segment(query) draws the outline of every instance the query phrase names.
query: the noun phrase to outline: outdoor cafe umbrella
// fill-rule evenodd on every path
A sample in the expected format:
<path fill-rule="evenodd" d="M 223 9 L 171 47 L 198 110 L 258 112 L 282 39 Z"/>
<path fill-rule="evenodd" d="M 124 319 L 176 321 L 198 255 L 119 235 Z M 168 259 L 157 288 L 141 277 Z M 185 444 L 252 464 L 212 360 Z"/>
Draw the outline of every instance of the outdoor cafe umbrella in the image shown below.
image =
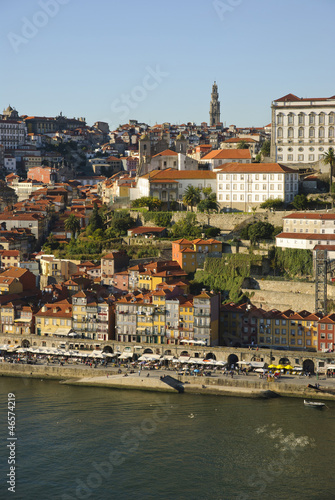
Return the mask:
<path fill-rule="evenodd" d="M 284 366 L 285 370 L 292 370 L 295 368 L 293 367 L 292 366 L 288 364 L 287 366 L 286 364 L 285 368 Z"/>
<path fill-rule="evenodd" d="M 272 364 L 271 364 L 267 366 L 269 367 L 267 368 L 272 369 L 277 369 L 277 366 Z"/>

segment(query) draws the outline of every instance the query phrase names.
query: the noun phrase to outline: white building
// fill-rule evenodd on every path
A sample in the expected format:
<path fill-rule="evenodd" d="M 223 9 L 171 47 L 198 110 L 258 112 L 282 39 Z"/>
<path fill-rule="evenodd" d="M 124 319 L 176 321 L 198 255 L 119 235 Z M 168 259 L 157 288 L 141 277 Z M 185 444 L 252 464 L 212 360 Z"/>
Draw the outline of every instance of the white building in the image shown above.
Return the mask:
<path fill-rule="evenodd" d="M 24 144 L 27 132 L 25 123 L 20 121 L 12 120 L 0 120 L 0 143 L 7 149 L 17 149 L 20 145 Z"/>
<path fill-rule="evenodd" d="M 157 198 L 164 202 L 173 201 L 182 201 L 185 191 L 189 185 L 202 189 L 210 187 L 215 194 L 216 190 L 216 175 L 213 171 L 191 170 L 186 170 L 167 169 L 153 171 L 138 178 L 136 188 L 130 188 L 130 201 L 145 196 L 152 196 Z"/>
<path fill-rule="evenodd" d="M 196 170 L 198 167 L 198 161 L 190 157 L 183 153 L 177 152 L 167 149 L 155 155 L 151 158 L 150 163 L 148 167 L 150 171 L 155 170 L 161 170 L 169 168 L 175 168 L 179 170 Z"/>
<path fill-rule="evenodd" d="M 329 147 L 334 147 L 335 137 L 335 96 L 327 98 L 300 98 L 292 94 L 289 94 L 272 102 L 272 124 L 271 147 L 271 157 L 273 161 L 278 162 L 303 164 L 316 162 L 323 159 L 323 154 L 327 151 Z"/>
<path fill-rule="evenodd" d="M 253 207 L 258 206 L 265 201 L 269 199 L 280 199 L 287 203 L 293 201 L 295 195 L 298 194 L 298 173 L 288 167 L 280 165 L 276 163 L 256 163 L 250 164 L 231 163 L 224 165 L 219 171 L 217 168 L 217 201 L 222 206 L 245 211 L 249 211 Z"/>
<path fill-rule="evenodd" d="M 284 248 L 306 249 L 313 250 L 316 245 L 334 245 L 335 241 L 335 214 L 325 213 L 321 214 L 300 212 L 301 213 L 293 213 L 284 217 L 283 220 L 283 232 L 276 236 L 276 246 Z"/>
<path fill-rule="evenodd" d="M 4 168 L 8 171 L 12 172 L 16 172 L 16 159 L 14 156 L 5 154 L 4 157 Z"/>

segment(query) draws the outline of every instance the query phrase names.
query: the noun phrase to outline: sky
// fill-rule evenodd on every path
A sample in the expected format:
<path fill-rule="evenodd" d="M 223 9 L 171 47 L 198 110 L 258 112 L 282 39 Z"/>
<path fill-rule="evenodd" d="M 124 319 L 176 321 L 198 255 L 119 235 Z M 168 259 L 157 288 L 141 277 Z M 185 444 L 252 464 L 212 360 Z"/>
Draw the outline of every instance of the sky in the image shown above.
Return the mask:
<path fill-rule="evenodd" d="M 209 106 L 212 83 L 217 81 L 221 106 L 221 121 L 227 125 L 261 127 L 271 122 L 271 101 L 290 93 L 303 97 L 329 97 L 335 95 L 334 28 L 335 0 L 171 0 L 167 2 L 153 0 L 1 0 L 0 54 L 2 66 L 0 77 L 0 112 L 10 104 L 22 115 L 56 116 L 61 112 L 68 117 L 85 117 L 89 126 L 98 121 L 107 121 L 112 129 L 133 119 L 152 125 L 165 122 L 180 123 L 209 121 Z"/>

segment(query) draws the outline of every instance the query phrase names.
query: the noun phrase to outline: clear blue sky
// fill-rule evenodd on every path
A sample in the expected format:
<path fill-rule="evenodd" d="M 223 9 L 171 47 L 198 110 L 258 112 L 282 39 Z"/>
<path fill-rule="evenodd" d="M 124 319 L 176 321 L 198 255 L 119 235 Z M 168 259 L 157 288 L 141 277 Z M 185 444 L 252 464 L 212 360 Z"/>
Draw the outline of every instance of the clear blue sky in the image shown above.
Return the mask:
<path fill-rule="evenodd" d="M 20 114 L 54 116 L 61 111 L 68 117 L 84 116 L 90 126 L 97 120 L 108 121 L 112 128 L 132 118 L 152 124 L 167 121 L 173 123 L 208 121 L 208 116 L 211 87 L 214 80 L 218 83 L 221 105 L 221 120 L 227 124 L 263 126 L 271 121 L 270 107 L 271 101 L 291 92 L 301 97 L 328 97 L 335 94 L 334 33 L 335 0 L 170 0 L 166 2 L 149 0 L 1 0 L 1 89 L 0 111 L 10 103 Z M 53 10 L 43 14 L 42 3 L 53 5 Z M 163 74 L 155 79 L 149 74 L 158 70 Z"/>

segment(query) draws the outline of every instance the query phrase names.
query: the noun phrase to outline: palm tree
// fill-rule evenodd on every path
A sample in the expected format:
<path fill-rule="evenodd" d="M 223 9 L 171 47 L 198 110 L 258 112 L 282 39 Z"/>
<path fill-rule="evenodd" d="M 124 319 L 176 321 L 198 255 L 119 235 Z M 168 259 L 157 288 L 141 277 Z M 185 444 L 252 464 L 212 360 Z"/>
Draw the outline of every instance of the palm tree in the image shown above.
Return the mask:
<path fill-rule="evenodd" d="M 331 146 L 328 150 L 328 152 L 324 153 L 323 158 L 323 163 L 327 165 L 328 163 L 330 167 L 330 179 L 329 192 L 332 193 L 332 183 L 334 171 L 335 161 L 335 153 L 333 148 Z"/>
<path fill-rule="evenodd" d="M 249 149 L 249 146 L 246 140 L 241 140 L 238 142 L 237 149 Z"/>
<path fill-rule="evenodd" d="M 72 235 L 72 238 L 75 238 L 76 234 L 76 233 L 80 231 L 80 222 L 78 218 L 73 214 L 72 214 L 65 220 L 64 225 L 64 226 L 67 231 L 71 231 Z"/>
<path fill-rule="evenodd" d="M 183 197 L 183 201 L 186 205 L 191 207 L 191 211 L 193 212 L 193 206 L 195 206 L 200 202 L 201 198 L 201 192 L 200 188 L 192 186 L 193 185 L 188 185 L 186 189 Z"/>

